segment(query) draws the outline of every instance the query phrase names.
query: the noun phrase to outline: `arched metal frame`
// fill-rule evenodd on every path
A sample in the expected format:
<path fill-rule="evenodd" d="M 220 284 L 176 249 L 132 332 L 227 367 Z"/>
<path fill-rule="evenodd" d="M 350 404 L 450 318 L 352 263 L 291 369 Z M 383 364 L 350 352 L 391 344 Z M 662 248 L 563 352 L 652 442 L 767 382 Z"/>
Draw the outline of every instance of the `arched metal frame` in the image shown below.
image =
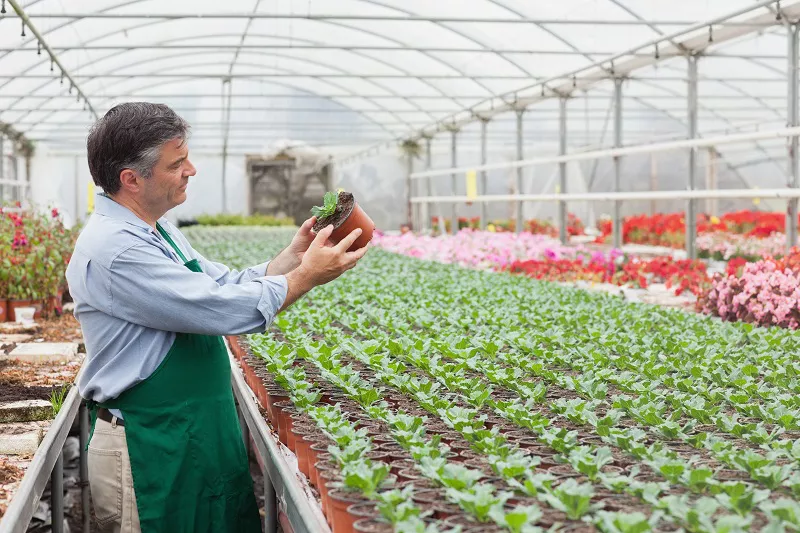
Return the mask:
<path fill-rule="evenodd" d="M 230 77 L 237 65 L 256 71 L 245 75 L 249 80 L 283 87 L 310 95 L 317 94 L 320 89 L 305 90 L 292 82 L 269 79 L 270 73 L 277 77 L 297 76 L 314 80 L 343 93 L 342 97 L 362 97 L 375 109 L 361 109 L 336 100 L 335 96 L 320 96 L 352 111 L 383 130 L 389 141 L 407 136 L 424 137 L 476 120 L 486 120 L 499 111 L 523 109 L 539 100 L 530 96 L 530 89 L 541 87 L 543 97 L 567 98 L 577 91 L 589 90 L 590 82 L 585 86 L 573 84 L 572 91 L 563 82 L 572 74 L 563 73 L 512 92 L 501 93 L 483 82 L 484 77 L 467 75 L 465 71 L 421 47 L 413 48 L 421 55 L 441 66 L 448 72 L 456 72 L 460 79 L 468 79 L 486 93 L 485 100 L 466 109 L 443 117 L 423 107 L 404 91 L 393 87 L 391 81 L 356 73 L 345 65 L 327 64 L 302 55 L 241 48 L 248 37 L 266 37 L 258 34 L 249 34 L 254 15 L 258 15 L 259 0 L 255 5 L 252 15 L 234 15 L 248 21 L 230 62 L 202 63 L 213 67 L 226 65 Z M 660 29 L 661 24 L 680 24 L 673 21 L 648 20 L 622 0 L 604 0 L 631 17 L 629 24 L 638 24 L 649 29 L 657 36 L 653 41 L 608 58 L 598 60 L 599 53 L 579 47 L 555 29 L 558 20 L 531 20 L 520 10 L 502 0 L 482 0 L 510 16 L 498 16 L 497 19 L 532 25 L 562 44 L 576 56 L 585 58 L 589 64 L 572 72 L 585 72 L 595 68 L 596 76 L 609 79 L 630 76 L 629 72 L 615 73 L 614 58 L 636 58 L 651 43 L 657 48 L 660 43 L 669 44 L 677 50 L 672 57 L 681 53 L 693 54 L 705 47 L 685 48 L 677 36 L 689 34 L 678 32 L 668 35 Z M 387 20 L 426 20 L 442 31 L 443 36 L 451 35 L 475 44 L 481 51 L 491 53 L 522 76 L 538 79 L 528 66 L 514 59 L 513 54 L 500 52 L 492 41 L 494 36 L 482 34 L 479 27 L 455 27 L 459 17 L 426 17 L 421 13 L 391 4 L 386 0 L 355 0 L 366 5 L 379 7 L 388 10 Z M 403 101 L 422 116 L 430 118 L 432 126 L 420 128 L 379 101 L 335 81 L 335 76 L 351 76 L 361 79 L 391 96 Z M 414 38 L 402 39 L 387 36 L 369 28 L 370 20 L 380 20 L 380 15 L 366 15 L 351 18 L 334 16 L 311 18 L 319 23 L 364 35 L 383 43 L 390 43 L 402 51 Z M 435 76 L 415 75 L 397 61 L 341 47 L 343 51 L 391 69 L 400 77 L 416 80 L 453 104 L 460 105 L 458 96 L 449 95 L 447 90 L 430 81 Z M 711 42 L 712 29 L 726 26 L 728 20 L 744 14 L 756 13 L 758 9 L 775 14 L 787 13 L 796 18 L 798 13 L 798 3 L 780 6 L 775 0 L 758 0 L 751 6 L 685 30 L 697 30 L 707 25 Z M 328 69 L 337 75 L 305 74 L 301 68 L 272 67 L 240 61 L 247 56 L 289 59 L 301 65 L 305 64 Z M 40 35 L 45 38 L 52 33 L 98 14 L 123 15 L 114 13 L 118 8 L 143 3 L 148 0 L 120 1 L 93 14 L 65 15 L 67 19 Z M 163 18 L 151 14 L 154 18 L 141 22 L 135 22 L 93 38 L 81 44 L 86 45 L 120 33 L 167 23 L 180 15 Z M 687 121 L 680 116 L 648 101 L 646 97 L 631 95 L 625 99 L 660 114 L 686 129 Z M 174 52 L 163 50 L 152 58 L 115 65 L 114 69 L 123 69 L 161 60 L 197 56 L 208 52 Z M 751 94 L 723 78 L 709 78 L 719 83 L 727 89 L 753 100 L 770 114 L 779 115 L 778 111 L 770 106 L 757 94 Z M 638 82 L 673 96 L 678 102 L 683 94 L 667 86 L 662 86 L 654 79 L 639 79 Z M 700 104 L 696 107 L 709 113 L 715 120 L 734 127 L 735 121 L 713 107 Z M 224 134 L 226 139 L 230 130 L 231 97 L 223 104 Z M 120 56 L 116 51 L 80 64 L 77 68 L 86 68 Z M 53 124 L 57 113 L 53 110 L 35 120 L 29 131 L 35 131 L 39 124 Z M 148 85 L 125 89 L 132 93 L 158 86 L 165 86 L 175 82 L 151 80 Z M 785 174 L 783 167 L 771 157 L 766 147 L 758 141 L 753 146 Z M 322 46 L 329 45 L 324 41 L 291 37 L 289 41 Z M 19 74 L 24 77 L 49 60 L 45 55 L 42 61 L 34 63 Z M 103 89 L 126 84 L 132 77 L 116 77 Z M 745 60 L 781 74 L 780 70 L 756 59 L 744 56 Z M 147 43 L 162 44 L 193 41 L 193 36 Z M 81 111 L 75 110 L 76 114 L 57 114 L 60 122 L 72 121 Z M 98 73 L 81 79 L 97 80 L 110 79 L 107 73 Z M 33 94 L 58 80 L 55 76 L 34 88 Z M 199 66 L 185 63 L 177 67 L 169 67 L 172 72 Z M 142 75 L 162 75 L 163 69 L 151 68 Z M 20 97 L 6 107 L 11 112 L 25 99 Z M 739 165 L 727 165 L 746 184 L 745 178 L 738 171 Z M 24 121 L 35 109 L 24 109 L 19 121 Z M 61 93 L 42 100 L 41 105 L 62 97 Z M 772 24 L 786 28 L 790 22 L 786 16 L 782 21 Z M 729 27 L 744 26 L 748 21 L 735 20 Z M 40 5 L 44 0 L 32 0 L 25 8 Z M 40 40 L 38 35 L 23 42 L 23 46 Z M 372 116 L 372 111 L 390 119 L 382 119 Z M 0 79 L 0 90 L 10 82 Z M 771 31 L 766 20 L 763 24 L 767 33 Z M 398 131 L 398 125 L 408 128 L 407 132 Z M 487 75 L 486 79 L 510 77 Z M 235 37 L 240 34 L 219 34 L 223 36 Z M 0 53 L 0 60 L 11 52 Z M 225 75 L 216 76 L 225 83 Z M 95 99 L 99 95 L 89 94 L 89 98 Z M 260 76 L 259 70 L 269 71 Z M 667 64 L 667 71 L 675 68 Z M 518 98 L 524 100 L 517 106 Z M 283 37 L 268 36 L 279 40 Z"/>

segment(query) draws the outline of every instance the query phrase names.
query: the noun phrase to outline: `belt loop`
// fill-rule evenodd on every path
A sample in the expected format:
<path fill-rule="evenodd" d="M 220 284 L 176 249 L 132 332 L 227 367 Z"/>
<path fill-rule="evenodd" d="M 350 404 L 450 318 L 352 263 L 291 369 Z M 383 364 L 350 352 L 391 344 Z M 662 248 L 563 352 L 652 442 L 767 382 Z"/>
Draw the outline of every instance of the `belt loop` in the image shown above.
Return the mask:
<path fill-rule="evenodd" d="M 117 420 L 119 419 L 115 416 L 112 416 L 112 419 L 111 424 L 112 428 L 116 429 L 117 425 Z"/>

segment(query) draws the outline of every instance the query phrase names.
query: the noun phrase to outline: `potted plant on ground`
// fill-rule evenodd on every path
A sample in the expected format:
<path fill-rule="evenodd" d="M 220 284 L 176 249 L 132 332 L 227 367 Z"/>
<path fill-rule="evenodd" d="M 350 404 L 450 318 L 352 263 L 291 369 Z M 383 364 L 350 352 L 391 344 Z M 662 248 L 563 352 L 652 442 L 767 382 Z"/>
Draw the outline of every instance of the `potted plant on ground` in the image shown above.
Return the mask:
<path fill-rule="evenodd" d="M 355 200 L 353 194 L 340 189 L 336 192 L 327 192 L 323 199 L 323 205 L 312 207 L 311 212 L 317 219 L 312 231 L 317 233 L 328 225 L 333 225 L 334 229 L 330 238 L 332 242 L 337 243 L 357 228 L 362 228 L 362 233 L 349 249 L 351 251 L 359 249 L 367 245 L 372 238 L 376 225 Z"/>

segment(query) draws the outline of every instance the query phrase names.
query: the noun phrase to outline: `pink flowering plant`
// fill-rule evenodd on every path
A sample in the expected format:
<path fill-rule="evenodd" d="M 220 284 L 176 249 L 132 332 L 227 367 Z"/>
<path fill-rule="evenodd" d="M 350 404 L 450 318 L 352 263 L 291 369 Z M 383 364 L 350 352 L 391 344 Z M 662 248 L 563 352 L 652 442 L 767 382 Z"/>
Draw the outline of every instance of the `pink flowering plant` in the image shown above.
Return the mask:
<path fill-rule="evenodd" d="M 43 212 L 15 209 L 0 209 L 0 279 L 0 299 L 25 300 L 42 300 L 56 295 L 65 282 L 64 275 L 66 267 L 77 233 L 77 227 L 71 230 L 64 227 L 58 209 L 53 209 Z"/>
<path fill-rule="evenodd" d="M 727 321 L 741 321 L 763 326 L 775 326 L 793 329 L 800 327 L 800 310 L 798 306 L 800 299 L 800 270 L 790 267 L 792 262 L 769 258 L 744 265 L 741 276 L 732 275 L 724 276 L 717 274 L 708 293 L 697 301 L 698 309 L 705 313 L 719 317 Z"/>
<path fill-rule="evenodd" d="M 514 263 L 520 261 L 542 259 L 575 259 L 579 254 L 592 255 L 581 248 L 563 246 L 559 241 L 547 236 L 528 233 L 494 232 L 465 229 L 453 236 L 449 235 L 433 237 L 408 233 L 400 235 L 375 235 L 372 241 L 373 245 L 395 253 L 443 263 L 454 264 L 465 267 L 493 270 L 504 270 Z"/>
<path fill-rule="evenodd" d="M 786 244 L 786 237 L 784 233 L 776 232 L 762 238 L 757 238 L 729 232 L 709 232 L 700 234 L 697 238 L 697 247 L 700 258 L 708 258 L 727 261 L 736 258 L 743 258 L 753 262 L 767 256 L 774 257 L 783 255 Z"/>

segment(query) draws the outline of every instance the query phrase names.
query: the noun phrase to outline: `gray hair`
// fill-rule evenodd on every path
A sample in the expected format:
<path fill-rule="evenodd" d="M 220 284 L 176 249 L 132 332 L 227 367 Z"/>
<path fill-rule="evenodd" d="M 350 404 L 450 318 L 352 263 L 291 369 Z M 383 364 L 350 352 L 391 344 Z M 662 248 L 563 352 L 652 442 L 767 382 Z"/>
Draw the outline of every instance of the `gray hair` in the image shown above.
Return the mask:
<path fill-rule="evenodd" d="M 115 106 L 93 125 L 87 140 L 88 163 L 94 183 L 110 195 L 116 194 L 121 186 L 120 175 L 123 170 L 130 169 L 135 171 L 145 178 L 151 177 L 153 169 L 159 160 L 163 145 L 174 139 L 187 140 L 190 130 L 189 124 L 166 105 L 143 102 L 130 102 Z"/>

